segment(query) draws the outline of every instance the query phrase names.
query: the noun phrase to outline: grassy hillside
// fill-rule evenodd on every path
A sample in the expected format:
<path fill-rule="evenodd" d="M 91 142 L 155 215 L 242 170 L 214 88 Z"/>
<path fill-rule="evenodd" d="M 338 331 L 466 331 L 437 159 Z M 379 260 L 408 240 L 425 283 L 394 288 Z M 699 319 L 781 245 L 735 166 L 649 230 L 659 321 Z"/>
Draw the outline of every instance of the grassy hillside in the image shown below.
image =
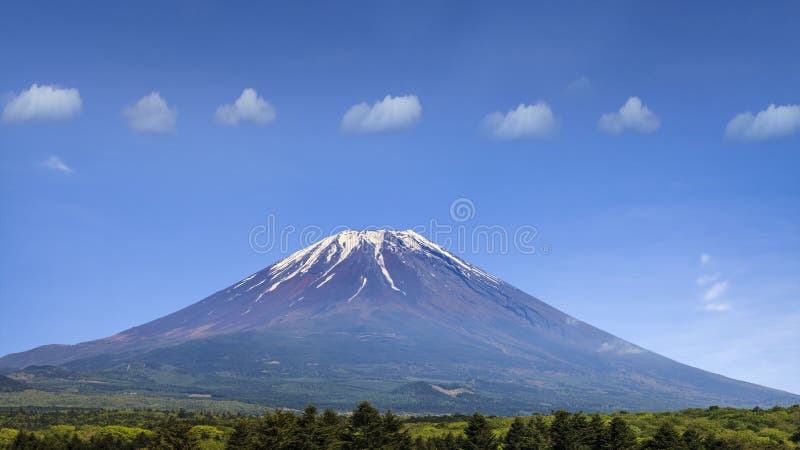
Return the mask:
<path fill-rule="evenodd" d="M 578 373 L 542 370 L 533 380 L 517 373 L 512 377 L 488 370 L 508 363 L 485 355 L 469 354 L 455 345 L 450 357 L 458 361 L 479 361 L 473 364 L 439 365 L 443 372 L 433 377 L 422 377 L 429 362 L 437 359 L 435 354 L 423 355 L 426 348 L 438 348 L 431 339 L 428 344 L 400 351 L 396 342 L 380 340 L 365 343 L 351 336 L 332 341 L 322 336 L 285 339 L 280 334 L 258 333 L 241 333 L 194 341 L 135 355 L 110 355 L 71 362 L 62 366 L 31 366 L 7 375 L 31 388 L 51 392 L 78 392 L 88 394 L 123 395 L 134 392 L 143 396 L 185 398 L 189 395 L 209 395 L 216 399 L 272 405 L 301 409 L 308 403 L 337 410 L 346 410 L 360 399 L 367 398 L 378 407 L 404 413 L 427 414 L 470 413 L 477 410 L 488 414 L 505 415 L 543 413 L 556 409 L 612 412 L 621 409 L 641 411 L 702 407 L 713 404 L 738 407 L 789 405 L 800 402 L 800 397 L 768 391 L 751 401 L 735 400 L 739 394 L 724 395 L 711 389 L 702 395 L 682 390 L 683 384 L 668 392 L 633 389 L 619 383 Z M 458 378 L 447 376 L 463 369 L 471 376 Z M 364 354 L 367 345 L 369 358 L 353 357 Z"/>
<path fill-rule="evenodd" d="M 203 411 L 223 413 L 256 414 L 261 414 L 267 409 L 265 406 L 229 400 L 217 400 L 202 398 L 182 398 L 149 396 L 125 394 L 87 394 L 67 392 L 49 392 L 29 389 L 22 391 L 0 393 L 0 409 L 19 408 L 54 409 L 92 409 L 169 410 L 176 411 L 180 409 L 191 411 Z"/>

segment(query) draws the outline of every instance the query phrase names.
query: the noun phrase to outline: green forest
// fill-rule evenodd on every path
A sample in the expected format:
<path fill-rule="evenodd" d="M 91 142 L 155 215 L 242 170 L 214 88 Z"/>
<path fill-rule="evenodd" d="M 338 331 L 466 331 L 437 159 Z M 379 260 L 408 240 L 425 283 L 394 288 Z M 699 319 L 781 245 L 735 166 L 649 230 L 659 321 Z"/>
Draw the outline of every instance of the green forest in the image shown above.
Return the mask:
<path fill-rule="evenodd" d="M 420 416 L 399 416 L 389 411 L 381 412 L 366 402 L 361 402 L 349 413 L 341 414 L 329 409 L 322 411 L 311 405 L 300 411 L 274 410 L 259 416 L 228 413 L 140 410 L 65 410 L 13 408 L 0 411 L 0 449 L 94 450 L 173 449 L 215 450 L 220 449 L 355 449 L 476 450 L 481 449 L 550 450 L 678 449 L 682 450 L 723 449 L 800 449 L 800 406 L 745 410 L 712 406 L 707 409 L 690 409 L 677 412 L 589 414 L 560 411 L 524 417 L 485 416 L 477 412 L 472 415 Z"/>

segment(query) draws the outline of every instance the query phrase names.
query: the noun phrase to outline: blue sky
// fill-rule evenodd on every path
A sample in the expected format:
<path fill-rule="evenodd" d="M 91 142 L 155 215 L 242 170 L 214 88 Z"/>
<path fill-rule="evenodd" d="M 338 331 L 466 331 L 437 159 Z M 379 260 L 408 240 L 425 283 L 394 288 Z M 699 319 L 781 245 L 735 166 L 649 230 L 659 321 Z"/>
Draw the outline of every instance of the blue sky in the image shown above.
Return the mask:
<path fill-rule="evenodd" d="M 626 2 L 488 3 L 446 2 L 251 3 L 164 2 L 53 4 L 33 2 L 0 5 L 0 249 L 0 355 L 48 343 L 72 343 L 109 335 L 181 308 L 281 258 L 282 251 L 254 252 L 249 243 L 250 231 L 274 215 L 277 227 L 362 228 L 379 224 L 401 229 L 437 222 L 468 228 L 495 224 L 513 231 L 524 225 L 536 226 L 535 252 L 461 251 L 463 257 L 562 310 L 628 340 L 688 364 L 738 378 L 800 393 L 800 57 L 798 2 Z M 475 215 L 464 223 L 452 219 L 449 206 L 458 198 L 470 199 Z"/>

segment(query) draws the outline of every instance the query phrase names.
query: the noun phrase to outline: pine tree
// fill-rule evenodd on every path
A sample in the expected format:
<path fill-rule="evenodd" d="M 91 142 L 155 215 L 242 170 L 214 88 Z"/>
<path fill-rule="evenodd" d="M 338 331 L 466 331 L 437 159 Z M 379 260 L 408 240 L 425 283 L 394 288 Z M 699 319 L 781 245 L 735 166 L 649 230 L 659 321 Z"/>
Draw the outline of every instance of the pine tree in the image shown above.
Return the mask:
<path fill-rule="evenodd" d="M 226 444 L 226 449 L 237 450 L 244 450 L 248 448 L 247 444 L 249 436 L 249 423 L 245 420 L 239 420 L 234 427 L 234 431 Z"/>
<path fill-rule="evenodd" d="M 285 412 L 281 410 L 277 410 L 272 414 L 266 414 L 256 422 L 256 441 L 254 447 L 255 449 L 268 448 L 278 450 L 302 450 L 304 446 L 303 434 L 298 424 L 299 420 L 297 416 L 290 412 Z"/>
<path fill-rule="evenodd" d="M 609 433 L 604 421 L 598 414 L 592 415 L 588 425 L 589 442 L 585 443 L 593 450 L 607 450 L 609 446 Z"/>
<path fill-rule="evenodd" d="M 608 450 L 626 450 L 634 448 L 636 445 L 636 439 L 635 434 L 624 419 L 618 417 L 614 417 L 609 424 L 608 438 Z"/>
<path fill-rule="evenodd" d="M 531 450 L 530 443 L 531 439 L 529 425 L 525 424 L 521 418 L 516 417 L 512 423 L 509 430 L 505 436 L 503 450 Z"/>
<path fill-rule="evenodd" d="M 562 410 L 560 410 L 553 413 L 553 421 L 550 427 L 549 433 L 552 440 L 552 450 L 574 450 L 577 446 L 577 438 L 570 415 L 570 414 Z"/>
<path fill-rule="evenodd" d="M 157 429 L 153 435 L 151 443 L 151 448 L 155 450 L 191 450 L 192 444 L 189 438 L 188 432 L 191 427 L 188 423 L 177 421 L 173 418 Z"/>
<path fill-rule="evenodd" d="M 454 436 L 450 431 L 446 437 L 437 444 L 436 449 L 439 450 L 460 450 L 466 446 L 464 438 L 460 436 L 458 437 Z"/>
<path fill-rule="evenodd" d="M 377 449 L 381 447 L 382 439 L 382 428 L 383 422 L 379 411 L 371 406 L 369 402 L 361 401 L 357 406 L 350 417 L 346 428 L 342 438 L 343 443 L 342 448 L 346 450 L 369 449 Z"/>
<path fill-rule="evenodd" d="M 89 448 L 86 442 L 82 441 L 77 434 L 73 434 L 70 440 L 66 446 L 66 450 L 88 450 Z M 147 443 L 142 444 L 138 441 L 135 438 L 131 446 L 136 449 L 145 448 L 147 447 Z M 139 436 L 143 435 L 141 432 Z"/>
<path fill-rule="evenodd" d="M 467 426 L 465 430 L 466 442 L 466 449 L 471 450 L 493 450 L 497 448 L 498 444 L 487 422 L 485 417 L 476 411 L 468 420 Z"/>
<path fill-rule="evenodd" d="M 591 448 L 594 437 L 592 430 L 586 416 L 582 413 L 578 412 L 579 413 L 572 414 L 569 421 L 570 428 L 572 429 L 573 440 L 570 449 L 578 449 L 582 450 Z"/>
<path fill-rule="evenodd" d="M 331 409 L 326 409 L 317 421 L 317 433 L 315 440 L 316 448 L 324 449 L 333 448 L 339 445 L 340 437 L 344 431 L 344 426 L 342 418 Z"/>
<path fill-rule="evenodd" d="M 317 414 L 318 410 L 314 405 L 308 404 L 304 410 L 302 415 L 298 421 L 298 440 L 300 441 L 303 448 L 314 448 L 315 444 L 318 440 Z"/>
<path fill-rule="evenodd" d="M 660 426 L 652 439 L 647 442 L 646 448 L 653 450 L 670 450 L 681 449 L 681 444 L 680 437 L 677 432 L 671 424 L 665 423 Z"/>
<path fill-rule="evenodd" d="M 411 447 L 411 438 L 408 432 L 404 430 L 402 421 L 395 415 L 391 411 L 387 411 L 384 415 L 382 421 L 382 435 L 385 437 L 381 448 L 387 450 L 405 450 Z"/>
<path fill-rule="evenodd" d="M 314 405 L 308 404 L 305 409 L 299 423 L 300 426 L 306 429 L 313 429 L 317 418 L 317 414 L 318 410 Z"/>
<path fill-rule="evenodd" d="M 685 450 L 704 450 L 705 446 L 704 446 L 701 438 L 698 432 L 691 429 L 687 429 L 683 434 L 681 439 L 683 448 Z"/>
<path fill-rule="evenodd" d="M 530 423 L 532 427 L 533 437 L 537 449 L 550 449 L 552 446 L 549 428 L 544 418 L 541 414 L 537 414 L 531 419 Z"/>
<path fill-rule="evenodd" d="M 44 450 L 43 443 L 36 437 L 34 433 L 28 433 L 22 430 L 20 430 L 11 445 L 10 449 L 15 450 L 37 450 L 41 449 Z"/>
<path fill-rule="evenodd" d="M 790 436 L 789 440 L 796 444 L 800 444 L 800 428 L 799 428 Z"/>

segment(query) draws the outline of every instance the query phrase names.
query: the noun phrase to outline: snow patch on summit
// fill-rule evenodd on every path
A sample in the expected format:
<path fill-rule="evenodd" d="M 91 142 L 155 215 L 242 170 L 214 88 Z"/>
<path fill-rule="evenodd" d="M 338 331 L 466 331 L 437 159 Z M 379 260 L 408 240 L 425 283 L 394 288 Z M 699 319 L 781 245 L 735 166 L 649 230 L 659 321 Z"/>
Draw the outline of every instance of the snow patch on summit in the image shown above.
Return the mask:
<path fill-rule="evenodd" d="M 303 249 L 297 251 L 268 268 L 265 275 L 256 282 L 252 281 L 258 274 L 250 275 L 233 287 L 234 291 L 243 286 L 248 291 L 253 290 L 266 283 L 268 287 L 258 293 L 255 302 L 259 302 L 266 294 L 274 292 L 294 278 L 312 274 L 316 279 L 311 285 L 318 289 L 327 284 L 335 275 L 335 269 L 353 257 L 358 256 L 370 255 L 385 282 L 391 290 L 406 295 L 405 291 L 400 288 L 387 267 L 385 257 L 386 251 L 398 256 L 404 265 L 411 254 L 439 261 L 469 280 L 476 281 L 497 287 L 502 283 L 499 279 L 463 261 L 438 245 L 413 231 L 367 230 L 363 231 L 347 230 L 325 238 Z M 363 273 L 362 290 L 368 275 Z"/>
<path fill-rule="evenodd" d="M 316 288 L 320 288 L 321 287 L 329 281 L 335 276 L 335 273 L 333 273 L 323 280 L 323 281 L 316 285 Z"/>
<path fill-rule="evenodd" d="M 362 282 L 360 286 L 356 292 L 349 298 L 347 299 L 347 303 L 349 303 L 359 295 L 365 286 L 367 282 L 367 278 L 366 277 L 362 277 Z"/>
<path fill-rule="evenodd" d="M 369 239 L 370 234 L 367 234 L 367 238 L 374 246 L 374 257 L 379 266 L 384 277 L 394 291 L 402 292 L 405 296 L 405 292 L 397 288 L 391 276 L 386 268 L 382 252 L 384 241 L 385 243 L 385 232 L 377 232 L 373 235 L 376 237 L 374 241 Z"/>
<path fill-rule="evenodd" d="M 241 286 L 252 279 L 253 278 L 258 274 L 256 273 L 253 274 L 247 277 L 242 280 L 237 284 L 232 287 L 233 291 L 234 290 Z"/>

